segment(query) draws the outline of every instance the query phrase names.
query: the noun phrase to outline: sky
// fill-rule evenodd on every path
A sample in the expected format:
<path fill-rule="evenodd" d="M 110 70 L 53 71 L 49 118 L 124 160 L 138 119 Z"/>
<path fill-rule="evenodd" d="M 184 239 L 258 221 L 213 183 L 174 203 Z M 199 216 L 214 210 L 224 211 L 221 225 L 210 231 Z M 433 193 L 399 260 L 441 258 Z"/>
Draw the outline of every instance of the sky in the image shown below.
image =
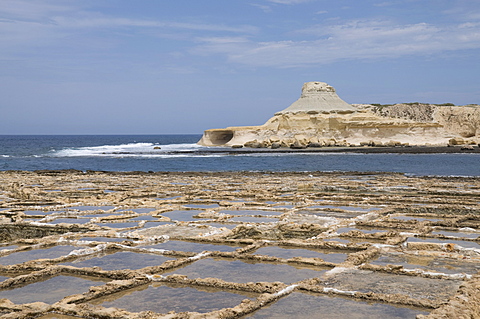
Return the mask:
<path fill-rule="evenodd" d="M 468 104 L 480 104 L 480 0 L 170 0 L 0 0 L 0 134 L 201 134 L 205 129 L 233 126 L 260 125 L 298 99 L 304 82 L 321 81 L 333 86 L 341 98 L 349 103 L 390 103 L 412 102 Z"/>

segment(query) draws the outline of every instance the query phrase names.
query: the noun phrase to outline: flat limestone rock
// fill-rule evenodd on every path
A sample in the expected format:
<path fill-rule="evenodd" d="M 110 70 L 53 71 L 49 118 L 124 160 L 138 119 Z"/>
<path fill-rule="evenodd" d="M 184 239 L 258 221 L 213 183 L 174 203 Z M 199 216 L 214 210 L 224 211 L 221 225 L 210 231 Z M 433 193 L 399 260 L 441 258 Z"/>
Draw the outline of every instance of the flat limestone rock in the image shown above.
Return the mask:
<path fill-rule="evenodd" d="M 0 228 L 1 243 L 0 248 L 0 318 L 95 318 L 114 319 L 217 318 L 262 317 L 315 318 L 319 313 L 328 318 L 412 318 L 419 314 L 418 318 L 479 318 L 480 286 L 480 226 L 479 213 L 480 180 L 476 177 L 442 176 L 412 176 L 396 173 L 352 172 L 137 172 L 53 171 L 0 171 L 0 216 L 7 218 Z M 67 218 L 73 221 L 87 219 L 89 227 L 68 227 L 44 223 Z M 188 221 L 175 220 L 156 226 L 170 212 L 187 215 Z M 137 227 L 101 227 L 107 219 L 111 226 L 125 223 L 125 219 L 136 219 Z M 98 192 L 93 196 L 87 184 L 95 185 Z M 151 194 L 162 194 L 162 199 L 152 199 Z M 41 204 L 33 207 L 31 197 Z M 53 185 L 58 191 L 49 193 Z M 295 309 L 287 314 L 284 309 Z M 45 284 L 55 288 L 47 290 Z"/>

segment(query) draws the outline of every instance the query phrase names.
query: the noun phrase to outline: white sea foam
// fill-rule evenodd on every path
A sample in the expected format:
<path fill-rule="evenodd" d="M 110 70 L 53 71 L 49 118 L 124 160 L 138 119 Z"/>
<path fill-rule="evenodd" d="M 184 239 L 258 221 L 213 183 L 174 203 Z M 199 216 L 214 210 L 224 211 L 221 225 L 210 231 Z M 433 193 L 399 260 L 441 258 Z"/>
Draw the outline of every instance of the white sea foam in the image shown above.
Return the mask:
<path fill-rule="evenodd" d="M 159 145 L 157 145 L 161 147 L 161 150 L 168 151 L 192 151 L 204 149 L 208 149 L 206 147 L 198 145 L 198 144 L 193 143 L 191 144 L 175 144 Z"/>
<path fill-rule="evenodd" d="M 52 155 L 56 157 L 112 157 L 168 157 L 174 156 L 179 157 L 189 157 L 192 155 L 187 152 L 194 152 L 206 148 L 196 144 L 171 144 L 163 145 L 152 143 L 127 143 L 129 144 L 107 145 L 72 148 L 67 148 L 54 152 Z M 185 154 L 169 154 L 172 152 L 186 152 Z"/>
<path fill-rule="evenodd" d="M 72 148 L 68 148 L 55 152 L 54 155 L 60 157 L 90 156 L 106 155 L 121 152 L 125 152 L 144 151 L 148 148 L 149 150 L 152 149 L 154 144 L 150 143 L 128 143 L 130 144 L 108 145 L 96 146 L 88 147 Z"/>

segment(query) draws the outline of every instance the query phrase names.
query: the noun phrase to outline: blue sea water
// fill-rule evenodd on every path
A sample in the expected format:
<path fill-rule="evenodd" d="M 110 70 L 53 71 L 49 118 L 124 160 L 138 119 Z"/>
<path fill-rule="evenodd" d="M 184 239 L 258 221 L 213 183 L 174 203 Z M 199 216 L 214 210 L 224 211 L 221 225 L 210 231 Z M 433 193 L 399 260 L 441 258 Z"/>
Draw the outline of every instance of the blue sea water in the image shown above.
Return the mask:
<path fill-rule="evenodd" d="M 232 154 L 228 152 L 217 152 L 223 149 L 203 147 L 196 144 L 202 135 L 107 135 L 103 136 L 89 135 L 58 136 L 54 135 L 36 136 L 22 135 L 14 136 L 0 135 L 0 170 L 50 170 L 67 169 L 109 171 L 339 171 L 398 172 L 416 175 L 471 176 L 480 176 L 480 154 L 387 154 L 333 153 L 270 153 Z"/>

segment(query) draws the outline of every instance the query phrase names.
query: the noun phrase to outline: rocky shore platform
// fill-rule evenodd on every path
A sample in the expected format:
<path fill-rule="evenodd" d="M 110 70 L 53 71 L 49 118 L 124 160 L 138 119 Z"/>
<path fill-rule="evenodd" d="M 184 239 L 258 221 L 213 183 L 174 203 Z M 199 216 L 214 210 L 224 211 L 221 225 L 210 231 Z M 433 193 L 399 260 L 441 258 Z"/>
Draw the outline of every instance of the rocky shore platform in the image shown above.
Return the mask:
<path fill-rule="evenodd" d="M 353 153 L 361 153 L 366 154 L 381 153 L 385 154 L 390 153 L 403 154 L 439 154 L 446 153 L 450 154 L 461 153 L 480 153 L 480 147 L 476 145 L 469 145 L 467 146 L 396 146 L 392 147 L 384 146 L 379 147 L 371 146 L 337 147 L 339 146 L 323 147 L 287 148 L 280 148 L 276 149 L 244 147 L 240 148 L 229 148 L 221 147 L 211 148 L 207 150 L 203 149 L 191 151 L 179 151 L 167 152 L 170 154 L 219 154 L 217 153 L 240 154 L 269 153 Z"/>
<path fill-rule="evenodd" d="M 1 171 L 0 177 L 0 318 L 104 318 L 348 318 L 480 318 L 480 179 L 472 177 L 422 177 L 391 173 L 347 172 L 155 172 L 106 172 L 69 170 L 65 171 Z"/>

